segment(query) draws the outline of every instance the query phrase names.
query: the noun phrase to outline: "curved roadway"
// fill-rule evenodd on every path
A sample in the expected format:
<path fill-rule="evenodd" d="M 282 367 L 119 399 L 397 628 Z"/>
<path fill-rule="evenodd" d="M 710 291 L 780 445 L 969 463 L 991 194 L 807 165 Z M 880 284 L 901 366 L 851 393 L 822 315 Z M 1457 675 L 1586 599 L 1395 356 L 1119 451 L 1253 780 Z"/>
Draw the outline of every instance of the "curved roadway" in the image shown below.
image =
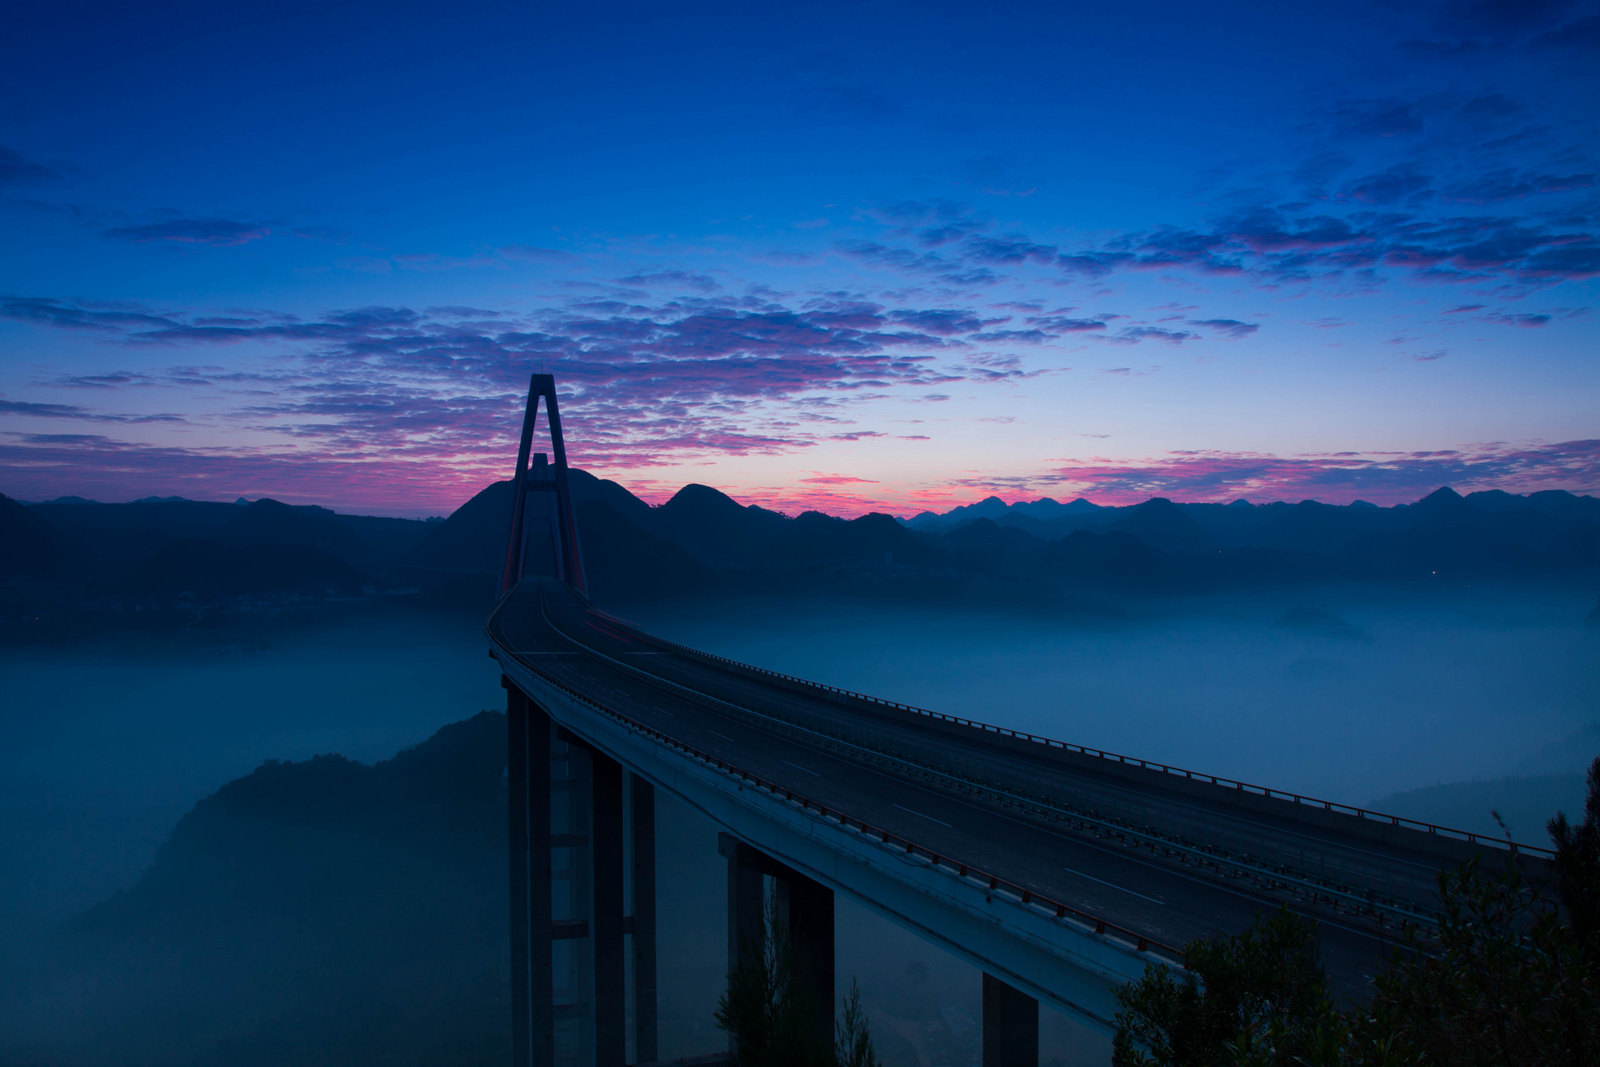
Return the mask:
<path fill-rule="evenodd" d="M 652 637 L 596 609 L 559 581 L 529 578 L 510 592 L 489 620 L 489 635 L 503 655 L 616 714 L 781 787 L 949 858 L 1168 946 L 1248 927 L 1256 914 L 1285 904 L 1320 921 L 1323 962 L 1341 999 L 1363 995 L 1397 939 L 1399 924 L 1430 922 L 1437 872 L 1460 862 L 1464 845 L 1437 835 L 1304 810 L 1304 806 L 1202 782 L 1164 782 L 1162 775 L 949 721 L 710 657 Z"/>

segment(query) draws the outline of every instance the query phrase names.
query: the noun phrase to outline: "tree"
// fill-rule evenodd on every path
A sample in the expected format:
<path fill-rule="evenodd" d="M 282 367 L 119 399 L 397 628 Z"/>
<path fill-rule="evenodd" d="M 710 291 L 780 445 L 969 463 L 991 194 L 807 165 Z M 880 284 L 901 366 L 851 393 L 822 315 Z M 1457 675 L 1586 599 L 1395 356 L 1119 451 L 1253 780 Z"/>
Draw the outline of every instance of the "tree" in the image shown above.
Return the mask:
<path fill-rule="evenodd" d="M 860 1007 L 858 983 L 853 979 L 850 990 L 845 999 L 842 1013 L 836 1027 L 835 1059 L 839 1067 L 882 1067 L 870 1034 L 867 1017 Z"/>
<path fill-rule="evenodd" d="M 1315 924 L 1283 909 L 1270 917 L 1259 917 L 1245 933 L 1197 940 L 1185 948 L 1185 970 L 1178 976 L 1167 966 L 1149 966 L 1142 978 L 1120 990 L 1113 1049 L 1115 1067 L 1202 1067 L 1232 1063 L 1287 1065 L 1305 1062 L 1333 1035 L 1336 1041 L 1342 1024 L 1325 990 L 1325 977 L 1320 965 Z"/>
<path fill-rule="evenodd" d="M 1596 757 L 1589 769 L 1587 779 L 1588 789 L 1583 823 L 1576 827 L 1570 826 L 1565 813 L 1559 813 L 1546 825 L 1556 849 L 1556 883 L 1558 896 L 1577 937 L 1591 955 L 1600 952 L 1600 757 Z"/>
<path fill-rule="evenodd" d="M 1527 884 L 1513 860 L 1499 874 L 1480 874 L 1475 860 L 1439 878 L 1443 907 L 1436 941 L 1424 946 L 1412 935 L 1376 980 L 1376 992 L 1369 1009 L 1351 1013 L 1351 1061 L 1366 1063 L 1483 1065 L 1600 1064 L 1600 978 L 1560 911 L 1550 905 L 1537 886 Z"/>
<path fill-rule="evenodd" d="M 715 1023 L 734 1037 L 736 1067 L 882 1067 L 870 1034 L 869 1021 L 860 1004 L 859 986 L 853 979 L 835 1028 L 835 1045 L 831 1049 L 811 1031 L 812 1001 L 809 992 L 796 980 L 795 949 L 786 928 L 769 902 L 763 916 L 762 944 L 745 944 L 715 1012 Z"/>
<path fill-rule="evenodd" d="M 735 1067 L 832 1067 L 832 1052 L 811 1033 L 811 1000 L 808 991 L 797 981 L 793 947 L 786 925 L 779 921 L 770 902 L 764 912 L 761 945 L 744 944 L 715 1012 L 715 1023 L 733 1036 Z"/>
<path fill-rule="evenodd" d="M 1121 991 L 1113 1060 L 1120 1067 L 1296 1064 L 1310 1067 L 1528 1064 L 1570 1067 L 1600 1063 L 1600 762 L 1598 758 L 1590 768 L 1584 822 L 1574 828 L 1562 814 L 1548 824 L 1555 849 L 1555 902 L 1543 886 L 1528 882 L 1514 854 L 1500 871 L 1482 872 L 1476 860 L 1439 876 L 1441 906 L 1437 935 L 1425 941 L 1412 932 L 1376 981 L 1371 1004 L 1342 1011 L 1330 1004 L 1316 957 L 1315 925 L 1284 910 L 1240 935 L 1209 938 L 1188 945 L 1182 977 L 1156 965 Z"/>

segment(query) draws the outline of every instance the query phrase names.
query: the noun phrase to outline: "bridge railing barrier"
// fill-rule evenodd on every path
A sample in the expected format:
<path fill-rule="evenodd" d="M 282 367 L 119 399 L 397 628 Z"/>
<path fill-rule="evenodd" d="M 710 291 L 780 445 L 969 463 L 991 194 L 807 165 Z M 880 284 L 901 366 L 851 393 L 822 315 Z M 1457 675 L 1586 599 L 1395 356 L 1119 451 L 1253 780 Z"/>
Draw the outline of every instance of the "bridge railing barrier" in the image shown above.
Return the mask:
<path fill-rule="evenodd" d="M 712 754 L 703 751 L 608 708 L 525 660 L 518 660 L 524 668 L 561 693 L 629 729 L 772 796 L 903 855 L 925 860 L 932 868 L 993 893 L 1003 893 L 1019 904 L 1043 915 L 1091 929 L 1097 936 L 1113 936 L 1141 953 L 1149 953 L 1167 964 L 1181 966 L 1185 957 L 1183 951 L 1094 914 L 1042 894 L 970 864 L 965 864 L 915 841 L 829 807 L 793 789 L 772 782 Z"/>
<path fill-rule="evenodd" d="M 798 677 L 724 657 L 639 631 L 625 622 L 611 618 L 639 638 L 689 656 L 735 670 L 753 673 L 803 688 L 904 713 L 1128 767 L 1134 767 L 1189 782 L 1205 783 L 1246 795 L 1288 802 L 1305 809 L 1354 817 L 1370 824 L 1413 830 L 1474 846 L 1506 849 L 1513 855 L 1523 851 L 1544 858 L 1554 857 L 1554 849 L 1517 842 L 1288 791 L 1255 784 L 1163 763 L 1080 745 L 956 715 L 947 714 Z"/>

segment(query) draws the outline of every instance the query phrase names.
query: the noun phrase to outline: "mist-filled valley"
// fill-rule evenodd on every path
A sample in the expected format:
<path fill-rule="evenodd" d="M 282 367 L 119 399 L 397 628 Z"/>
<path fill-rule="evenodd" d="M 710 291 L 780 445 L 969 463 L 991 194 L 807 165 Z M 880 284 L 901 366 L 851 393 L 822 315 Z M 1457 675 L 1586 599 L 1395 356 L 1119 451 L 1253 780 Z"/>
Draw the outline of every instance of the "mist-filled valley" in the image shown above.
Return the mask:
<path fill-rule="evenodd" d="M 503 696 L 482 629 L 505 529 L 503 487 L 492 487 L 446 521 L 389 527 L 281 505 L 58 505 L 28 508 L 7 535 L 37 562 L 7 575 L 0 757 L 0 1055 L 6 1063 L 502 1062 L 507 1050 Z M 1600 629 L 1596 629 L 1593 501 L 1572 497 L 1533 505 L 1440 496 L 1406 509 L 1192 512 L 1163 501 L 1140 509 L 1001 510 L 904 522 L 777 517 L 702 489 L 655 509 L 592 479 L 584 483 L 584 542 L 598 603 L 648 632 L 774 670 L 1084 745 L 1479 832 L 1542 844 L 1548 816 L 1582 808 L 1584 767 L 1600 750 Z M 978 973 L 851 901 L 840 900 L 839 982 L 857 978 L 886 1064 L 964 1063 L 977 1055 Z M 726 1047 L 710 1018 L 726 970 L 725 875 L 712 822 L 664 796 L 660 824 L 661 1056 L 695 1055 Z M 1045 1062 L 1105 1062 L 1106 1038 L 1048 1015 Z M 39 548 L 76 537 L 104 548 L 80 574 Z M 241 586 L 234 565 L 260 553 L 278 562 Z M 295 571 L 297 553 L 315 553 L 314 578 Z M 1282 519 L 1313 549 L 1290 551 Z"/>

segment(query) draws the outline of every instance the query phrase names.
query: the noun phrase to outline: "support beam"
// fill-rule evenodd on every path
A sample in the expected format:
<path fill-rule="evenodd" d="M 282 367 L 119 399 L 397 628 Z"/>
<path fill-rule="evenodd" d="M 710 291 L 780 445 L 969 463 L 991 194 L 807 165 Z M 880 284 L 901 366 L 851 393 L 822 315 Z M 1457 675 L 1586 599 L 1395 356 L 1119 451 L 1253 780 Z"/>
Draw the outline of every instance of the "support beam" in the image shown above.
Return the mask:
<path fill-rule="evenodd" d="M 985 972 L 983 976 L 982 995 L 982 1067 L 1038 1067 L 1038 1001 Z"/>
<path fill-rule="evenodd" d="M 833 890 L 787 867 L 785 873 L 777 878 L 775 888 L 778 919 L 786 925 L 792 949 L 796 984 L 810 1000 L 812 1034 L 823 1048 L 831 1048 L 834 1040 L 835 946 L 835 915 Z"/>
<path fill-rule="evenodd" d="M 510 908 L 513 1063 L 518 1067 L 550 1067 L 554 1059 L 553 980 L 551 931 L 550 812 L 549 770 L 551 725 L 547 714 L 517 688 L 501 679 L 507 691 L 509 904 Z"/>
<path fill-rule="evenodd" d="M 655 795 L 654 786 L 640 776 L 629 774 L 632 824 L 632 948 L 635 1031 L 635 1063 L 649 1063 L 658 1059 L 656 925 Z"/>
<path fill-rule="evenodd" d="M 728 861 L 728 969 L 730 973 L 735 970 L 745 953 L 759 951 L 764 941 L 764 893 L 761 872 L 744 861 L 743 851 L 748 847 L 734 841 L 731 848 L 725 847 L 721 849 Z"/>
<path fill-rule="evenodd" d="M 626 1060 L 626 982 L 624 928 L 624 843 L 622 769 L 619 763 L 598 750 L 591 750 L 592 771 L 593 863 L 591 926 L 593 951 L 595 1067 L 624 1067 Z"/>
<path fill-rule="evenodd" d="M 833 890 L 726 833 L 719 835 L 719 850 L 729 861 L 729 904 L 730 972 L 737 964 L 736 946 L 741 933 L 758 951 L 764 940 L 762 876 L 774 878 L 775 919 L 784 925 L 789 937 L 797 987 L 804 990 L 811 1003 L 811 1031 L 822 1048 L 832 1048 L 834 1038 L 833 1017 L 835 982 L 835 915 Z"/>

